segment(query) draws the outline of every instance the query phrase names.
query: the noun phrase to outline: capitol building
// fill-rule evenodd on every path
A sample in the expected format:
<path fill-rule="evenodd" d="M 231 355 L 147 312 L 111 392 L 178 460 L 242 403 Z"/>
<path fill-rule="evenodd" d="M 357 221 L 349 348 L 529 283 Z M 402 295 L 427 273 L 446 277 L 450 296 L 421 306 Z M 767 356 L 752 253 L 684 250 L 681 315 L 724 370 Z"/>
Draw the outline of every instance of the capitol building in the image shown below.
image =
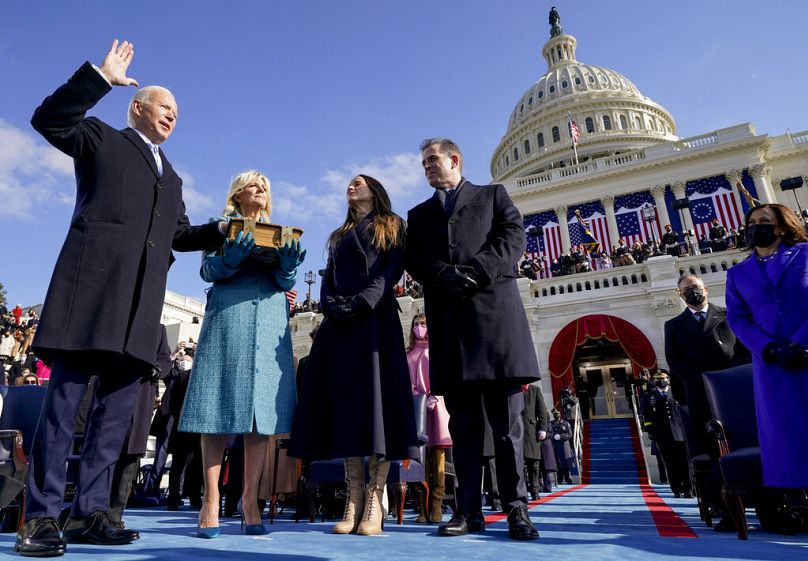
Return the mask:
<path fill-rule="evenodd" d="M 644 368 L 665 367 L 663 324 L 685 308 L 676 291 L 677 279 L 684 273 L 698 273 L 709 288 L 711 302 L 724 305 L 726 270 L 747 256 L 743 251 L 732 250 L 675 257 L 664 255 L 636 264 L 557 277 L 548 275 L 551 261 L 581 242 L 582 231 L 575 211 L 590 225 L 590 231 L 603 248 L 613 248 L 622 237 L 626 242 L 659 240 L 663 225 L 670 224 L 675 232 L 693 231 L 698 238 L 717 217 L 727 230 L 739 227 L 752 197 L 763 202 L 779 202 L 798 210 L 808 208 L 806 187 L 785 191 L 779 186 L 783 179 L 808 177 L 808 131 L 777 136 L 757 133 L 752 123 L 738 123 L 688 138 L 678 137 L 675 119 L 663 106 L 643 95 L 639 87 L 619 72 L 598 64 L 605 61 L 580 62 L 576 57 L 577 39 L 555 22 L 541 51 L 547 71 L 528 87 L 509 112 L 502 111 L 508 127 L 490 159 L 491 182 L 504 184 L 534 235 L 529 237 L 528 250 L 544 262 L 546 272 L 539 280 L 519 279 L 518 283 L 532 331 L 534 347 L 543 375 L 541 386 L 548 403 L 556 402 L 559 388 L 573 385 L 579 396 L 590 395 L 592 418 L 624 417 L 632 414 L 625 389 L 629 380 Z M 296 357 L 308 354 L 311 329 L 323 319 L 319 314 L 301 313 L 291 319 Z M 401 297 L 401 322 L 407 332 L 412 314 L 423 310 L 423 300 Z M 573 130 L 577 127 L 577 142 L 573 150 Z"/>

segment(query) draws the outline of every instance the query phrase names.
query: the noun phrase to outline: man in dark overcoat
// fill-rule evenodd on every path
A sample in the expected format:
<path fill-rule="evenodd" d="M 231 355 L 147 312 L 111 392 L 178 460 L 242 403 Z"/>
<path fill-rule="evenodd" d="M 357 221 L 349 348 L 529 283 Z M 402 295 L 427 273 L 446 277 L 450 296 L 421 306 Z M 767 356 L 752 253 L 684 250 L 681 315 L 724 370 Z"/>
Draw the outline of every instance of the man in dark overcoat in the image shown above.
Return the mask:
<path fill-rule="evenodd" d="M 98 387 L 89 414 L 81 461 L 79 486 L 71 509 L 72 529 L 65 532 L 65 539 L 95 544 L 123 544 L 138 538 L 138 532 L 113 526 L 108 516 L 112 466 L 118 458 L 130 423 L 137 394 L 135 386 L 142 378 L 152 376 L 158 347 L 160 319 L 172 249 L 183 251 L 213 249 L 224 240 L 220 223 L 190 227 L 182 199 L 182 182 L 158 146 L 172 133 L 178 115 L 172 92 L 156 86 L 140 89 L 129 105 L 130 128 L 117 130 L 85 113 L 116 85 L 138 85 L 125 74 L 134 54 L 131 43 L 115 41 L 100 67 L 85 63 L 68 81 L 49 96 L 35 112 L 31 124 L 54 146 L 74 159 L 77 185 L 76 203 L 67 236 L 55 266 L 33 346 L 37 355 L 53 368 L 32 449 L 27 485 L 26 524 L 18 536 L 15 549 L 28 556 L 61 555 L 66 549 L 55 522 L 62 507 L 65 482 L 65 462 L 71 445 L 75 415 L 91 375 L 99 375 Z"/>
<path fill-rule="evenodd" d="M 547 432 L 549 428 L 547 409 L 541 390 L 536 384 L 523 385 L 524 409 L 522 416 L 524 428 L 523 452 L 527 477 L 527 485 L 532 499 L 539 499 L 542 486 L 542 472 L 540 468 L 543 452 L 542 444 L 547 438 Z"/>
<path fill-rule="evenodd" d="M 450 139 L 427 139 L 421 146 L 422 162 L 428 182 L 436 189 L 434 195 L 409 211 L 405 261 L 407 270 L 424 288 L 425 307 L 430 338 L 430 380 L 433 393 L 444 396 L 449 413 L 454 459 L 458 482 L 458 508 L 451 520 L 439 528 L 439 535 L 450 536 L 484 530 L 481 513 L 480 481 L 485 417 L 491 425 L 495 446 L 498 484 L 503 506 L 508 512 L 509 534 L 513 539 L 534 539 L 539 536 L 529 517 L 523 467 L 522 385 L 539 379 L 540 375 L 524 307 L 516 285 L 516 265 L 525 248 L 526 238 L 522 218 L 502 185 L 476 186 L 462 177 L 462 155 L 458 146 Z"/>
<path fill-rule="evenodd" d="M 695 443 L 695 449 L 689 451 L 692 457 L 707 452 L 711 458 L 711 476 L 707 482 L 708 497 L 703 498 L 714 507 L 720 509 L 723 502 L 720 496 L 720 491 L 723 481 L 718 463 L 718 449 L 707 432 L 706 424 L 712 417 L 702 376 L 703 372 L 721 370 L 752 361 L 748 350 L 736 337 L 727 323 L 725 308 L 709 302 L 709 289 L 698 276 L 689 274 L 681 276 L 678 282 L 678 293 L 687 306 L 682 313 L 666 322 L 664 328 L 665 354 L 675 390 L 677 383 L 683 385 L 685 399 L 680 398 L 680 402 L 688 406 Z M 731 530 L 734 524 L 727 515 L 715 526 L 720 530 Z"/>

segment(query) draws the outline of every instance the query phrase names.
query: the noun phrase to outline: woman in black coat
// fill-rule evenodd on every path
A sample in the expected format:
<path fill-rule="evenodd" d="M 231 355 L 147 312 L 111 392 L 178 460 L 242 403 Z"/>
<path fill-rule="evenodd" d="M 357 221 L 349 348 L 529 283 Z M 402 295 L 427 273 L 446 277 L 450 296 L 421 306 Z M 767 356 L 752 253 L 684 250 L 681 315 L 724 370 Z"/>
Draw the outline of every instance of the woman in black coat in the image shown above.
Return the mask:
<path fill-rule="evenodd" d="M 289 455 L 310 460 L 344 458 L 348 495 L 344 518 L 334 528 L 334 533 L 355 533 L 370 535 L 380 533 L 383 516 L 381 501 L 390 461 L 418 457 L 411 385 L 394 287 L 403 272 L 404 225 L 402 219 L 393 213 L 387 193 L 378 181 L 366 175 L 359 175 L 352 179 L 347 188 L 348 213 L 344 224 L 330 235 L 328 245 L 329 257 L 321 288 L 321 304 L 325 317 L 312 346 L 293 427 Z M 366 491 L 364 483 L 364 457 L 369 457 L 370 483 Z"/>

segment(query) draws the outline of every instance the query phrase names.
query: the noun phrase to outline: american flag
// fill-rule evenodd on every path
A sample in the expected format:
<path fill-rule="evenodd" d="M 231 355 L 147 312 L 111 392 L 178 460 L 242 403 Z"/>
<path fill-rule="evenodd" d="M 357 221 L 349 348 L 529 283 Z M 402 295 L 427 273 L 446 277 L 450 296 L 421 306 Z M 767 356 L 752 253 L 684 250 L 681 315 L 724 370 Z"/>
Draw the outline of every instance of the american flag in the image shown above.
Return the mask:
<path fill-rule="evenodd" d="M 568 124 L 569 128 L 570 135 L 573 141 L 573 145 L 577 145 L 578 141 L 580 137 L 580 130 L 575 120 L 570 119 Z"/>
<path fill-rule="evenodd" d="M 652 228 L 657 241 L 661 241 L 661 231 L 658 210 L 656 214 L 656 219 L 650 226 L 642 214 L 643 205 L 650 204 L 655 207 L 652 195 L 647 191 L 643 191 L 615 197 L 615 210 L 618 232 L 630 248 L 637 241 L 644 243 L 652 241 Z"/>
<path fill-rule="evenodd" d="M 290 314 L 293 312 L 298 294 L 294 288 L 284 293 L 285 294 L 290 307 Z"/>
<path fill-rule="evenodd" d="M 703 233 L 709 238 L 709 232 L 712 220 L 717 217 L 722 226 L 728 230 L 732 228 L 737 229 L 742 222 L 742 216 L 735 203 L 734 195 L 724 175 L 701 179 L 687 183 L 687 194 L 690 201 L 690 211 L 696 234 L 700 239 Z"/>
<path fill-rule="evenodd" d="M 539 238 L 533 236 L 527 235 L 527 245 L 526 250 L 534 259 L 538 259 L 542 263 L 543 269 L 541 273 L 541 278 L 548 278 L 551 276 L 550 267 L 552 260 L 560 257 L 562 249 L 560 229 L 556 219 L 555 213 L 550 211 L 528 215 L 524 217 L 524 223 L 526 227 L 533 226 L 543 226 L 543 236 Z"/>

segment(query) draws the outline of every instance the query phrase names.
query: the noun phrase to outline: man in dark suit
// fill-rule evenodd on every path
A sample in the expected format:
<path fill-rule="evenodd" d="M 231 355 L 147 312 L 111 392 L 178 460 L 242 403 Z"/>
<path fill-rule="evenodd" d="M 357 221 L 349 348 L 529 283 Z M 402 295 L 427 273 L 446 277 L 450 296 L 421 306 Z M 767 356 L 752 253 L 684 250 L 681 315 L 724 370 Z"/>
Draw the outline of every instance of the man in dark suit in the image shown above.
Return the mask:
<path fill-rule="evenodd" d="M 677 404 L 670 389 L 668 373 L 661 369 L 654 376 L 655 389 L 644 396 L 642 406 L 644 428 L 657 445 L 664 462 L 670 486 L 675 498 L 680 498 L 683 493 L 685 498 L 691 498 L 691 487 L 683 432 Z"/>
<path fill-rule="evenodd" d="M 98 375 L 98 384 L 89 415 L 82 453 L 79 482 L 64 539 L 95 544 L 125 544 L 139 538 L 138 532 L 117 527 L 108 519 L 112 466 L 118 458 L 132 418 L 139 380 L 153 375 L 159 339 L 159 324 L 172 248 L 181 251 L 213 249 L 223 241 L 221 224 L 190 227 L 182 199 L 182 182 L 158 146 L 173 132 L 178 110 L 172 92 L 155 86 L 138 90 L 129 105 L 130 128 L 119 131 L 96 119 L 84 114 L 115 86 L 138 85 L 125 74 L 134 54 L 132 44 L 114 42 L 99 68 L 86 62 L 68 81 L 49 96 L 35 112 L 31 124 L 54 146 L 75 159 L 77 186 L 76 204 L 66 239 L 56 264 L 32 348 L 53 369 L 34 441 L 27 480 L 26 524 L 18 535 L 15 549 L 27 556 L 61 556 L 66 548 L 55 521 L 62 507 L 65 479 L 65 463 L 71 444 L 75 417 L 91 375 Z"/>
<path fill-rule="evenodd" d="M 682 384 L 684 395 L 679 395 L 679 402 L 688 406 L 697 449 L 688 451 L 692 457 L 707 452 L 715 460 L 706 500 L 717 507 L 721 504 L 720 494 L 721 478 L 717 462 L 717 452 L 706 429 L 707 422 L 712 418 L 702 377 L 703 372 L 724 369 L 751 361 L 750 353 L 732 332 L 726 320 L 726 309 L 708 302 L 709 289 L 698 276 L 690 274 L 681 276 L 678 282 L 678 292 L 687 307 L 681 314 L 667 321 L 664 326 L 666 359 L 674 383 Z M 731 523 L 727 516 L 725 525 Z M 717 528 L 724 529 L 720 522 Z"/>
<path fill-rule="evenodd" d="M 409 211 L 405 262 L 408 272 L 423 286 L 430 341 L 430 380 L 433 393 L 444 396 L 449 413 L 455 466 L 458 484 L 457 510 L 451 520 L 439 528 L 439 536 L 453 536 L 484 530 L 481 508 L 480 482 L 485 420 L 490 424 L 494 436 L 499 493 L 508 517 L 510 538 L 521 540 L 537 539 L 538 533 L 529 519 L 523 465 L 522 385 L 539 379 L 540 375 L 526 316 L 516 284 L 516 265 L 527 244 L 522 218 L 502 185 L 476 186 L 462 177 L 462 155 L 458 146 L 449 139 L 438 138 L 425 140 L 421 146 L 422 162 L 428 182 L 435 190 L 434 195 Z"/>

